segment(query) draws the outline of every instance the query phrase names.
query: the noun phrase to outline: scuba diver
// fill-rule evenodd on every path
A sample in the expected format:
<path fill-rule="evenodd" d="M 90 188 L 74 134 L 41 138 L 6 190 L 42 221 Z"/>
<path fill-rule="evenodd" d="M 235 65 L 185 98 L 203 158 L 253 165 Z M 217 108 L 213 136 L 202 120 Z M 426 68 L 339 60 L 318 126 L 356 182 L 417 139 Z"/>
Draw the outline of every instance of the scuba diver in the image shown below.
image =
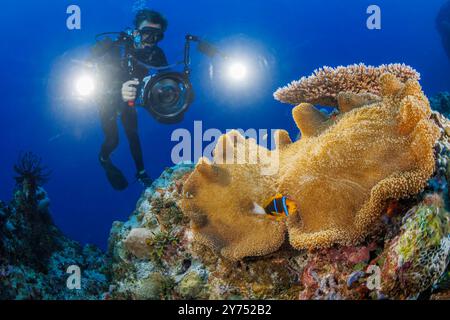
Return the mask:
<path fill-rule="evenodd" d="M 101 62 L 99 69 L 104 76 L 106 85 L 98 102 L 100 106 L 100 118 L 104 139 L 99 156 L 100 165 L 104 168 L 107 177 L 113 188 L 117 190 L 125 190 L 128 186 L 128 181 L 120 170 L 111 162 L 111 155 L 118 146 L 119 142 L 118 119 L 119 117 L 127 138 L 136 169 L 136 179 L 146 188 L 150 186 L 152 181 L 145 169 L 141 144 L 138 132 L 138 116 L 134 104 L 137 94 L 137 87 L 149 73 L 148 66 L 156 67 L 163 67 L 168 65 L 164 51 L 157 45 L 163 38 L 169 22 L 159 13 L 152 10 L 144 9 L 137 12 L 134 22 L 134 29 L 129 37 L 120 37 L 114 41 L 108 37 L 98 42 L 91 50 L 91 57 Z M 133 57 L 137 57 L 144 64 L 134 64 L 130 67 L 130 62 L 123 59 L 124 53 L 123 41 L 128 41 L 125 47 L 132 51 Z"/>

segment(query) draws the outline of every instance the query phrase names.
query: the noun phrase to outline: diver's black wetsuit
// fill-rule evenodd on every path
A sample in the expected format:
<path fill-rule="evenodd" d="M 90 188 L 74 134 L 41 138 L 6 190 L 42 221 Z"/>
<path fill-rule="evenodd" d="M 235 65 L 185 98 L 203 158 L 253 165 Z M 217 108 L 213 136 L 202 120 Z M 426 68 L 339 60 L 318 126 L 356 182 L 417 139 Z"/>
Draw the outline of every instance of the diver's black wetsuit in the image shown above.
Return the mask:
<path fill-rule="evenodd" d="M 129 80 L 136 78 L 141 82 L 148 74 L 148 70 L 141 65 L 136 65 L 132 74 L 130 74 L 126 64 L 121 58 L 123 55 L 121 47 L 107 41 L 105 42 L 99 42 L 93 49 L 93 56 L 97 56 L 101 55 L 100 72 L 104 74 L 106 78 L 104 92 L 99 102 L 100 108 L 100 116 L 101 124 L 105 139 L 101 147 L 100 155 L 102 159 L 108 159 L 111 154 L 117 147 L 119 143 L 119 133 L 118 129 L 117 118 L 120 117 L 123 126 L 128 140 L 132 156 L 138 173 L 144 170 L 143 155 L 138 130 L 137 112 L 135 107 L 131 107 L 122 100 L 121 93 L 122 84 Z M 142 53 L 140 58 L 148 65 L 159 67 L 168 65 L 164 52 L 158 46 L 154 46 Z"/>

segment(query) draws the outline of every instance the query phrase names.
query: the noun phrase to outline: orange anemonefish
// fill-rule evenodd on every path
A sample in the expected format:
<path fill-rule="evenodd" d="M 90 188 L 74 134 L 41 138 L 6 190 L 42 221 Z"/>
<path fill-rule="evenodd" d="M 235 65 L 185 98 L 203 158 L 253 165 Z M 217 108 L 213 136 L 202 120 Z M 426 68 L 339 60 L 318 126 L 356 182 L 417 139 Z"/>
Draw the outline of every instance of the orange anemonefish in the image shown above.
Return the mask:
<path fill-rule="evenodd" d="M 266 214 L 269 218 L 273 218 L 276 220 L 280 220 L 285 218 L 296 211 L 297 207 L 295 203 L 291 200 L 281 194 L 277 194 L 270 198 L 264 203 L 263 208 L 255 203 L 254 213 L 259 214 Z"/>

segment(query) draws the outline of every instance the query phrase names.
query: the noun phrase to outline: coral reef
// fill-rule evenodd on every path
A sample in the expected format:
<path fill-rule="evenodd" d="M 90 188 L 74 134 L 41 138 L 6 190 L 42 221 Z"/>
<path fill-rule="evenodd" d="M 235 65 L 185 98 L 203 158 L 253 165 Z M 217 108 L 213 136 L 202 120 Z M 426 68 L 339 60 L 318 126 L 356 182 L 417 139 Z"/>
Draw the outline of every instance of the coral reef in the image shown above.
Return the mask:
<path fill-rule="evenodd" d="M 423 94 L 417 80 L 408 80 L 404 84 L 391 74 L 382 74 L 377 85 L 380 96 L 363 94 L 341 97 L 347 112 L 342 112 L 332 123 L 309 104 L 303 103 L 293 109 L 293 117 L 302 133 L 302 139 L 290 144 L 286 132 L 279 131 L 277 149 L 271 152 L 258 146 L 251 138 L 247 140 L 237 132 L 230 132 L 220 139 L 215 150 L 213 164 L 202 159 L 186 183 L 184 190 L 186 195 L 181 204 L 184 212 L 191 218 L 193 231 L 196 239 L 231 260 L 238 260 L 248 256 L 263 255 L 276 251 L 284 241 L 284 231 L 288 228 L 290 244 L 298 249 L 328 247 L 334 244 L 353 245 L 375 230 L 381 214 L 388 200 L 404 198 L 416 194 L 425 186 L 435 167 L 434 146 L 439 134 L 438 128 L 430 118 L 431 112 L 427 98 Z M 276 193 L 283 194 L 296 203 L 298 210 L 285 221 L 273 221 L 252 212 L 255 204 L 260 204 Z M 255 163 L 249 162 L 249 154 L 271 154 L 267 159 L 279 162 L 277 174 L 265 175 L 261 173 L 261 161 Z M 220 198 L 213 198 L 210 194 L 220 194 Z M 241 154 L 244 161 L 238 161 Z M 230 162 L 222 160 L 227 157 Z"/>
<path fill-rule="evenodd" d="M 420 80 L 420 75 L 412 68 L 403 64 L 394 64 L 382 65 L 378 67 L 366 66 L 363 64 L 357 64 L 344 67 L 342 66 L 336 68 L 324 67 L 317 70 L 310 77 L 303 77 L 299 80 L 294 81 L 285 87 L 278 89 L 274 94 L 275 99 L 285 103 L 296 105 L 303 103 L 308 103 L 329 106 L 338 106 L 338 94 L 347 92 L 357 94 L 364 94 L 371 93 L 379 96 L 381 88 L 378 81 L 379 77 L 386 73 L 392 74 L 403 82 L 410 80 Z"/>
<path fill-rule="evenodd" d="M 26 153 L 15 167 L 17 175 L 16 180 L 17 185 L 12 201 L 0 204 L 0 299 L 99 299 L 103 293 L 108 291 L 108 265 L 106 256 L 96 247 L 88 245 L 83 247 L 76 242 L 65 237 L 53 223 L 51 217 L 49 209 L 49 199 L 42 185 L 49 177 L 39 158 L 30 153 Z M 70 274 L 65 273 L 70 265 L 77 265 L 81 271 L 81 289 L 67 289 L 66 282 Z"/>
<path fill-rule="evenodd" d="M 291 216 L 289 222 L 290 243 L 297 248 L 310 248 L 330 245 L 336 243 L 347 245 L 353 245 L 373 230 L 388 199 L 397 199 L 418 193 L 424 186 L 434 170 L 434 152 L 433 147 L 438 137 L 438 129 L 429 119 L 431 112 L 428 103 L 416 81 L 409 81 L 403 86 L 389 75 L 383 75 L 380 80 L 383 91 L 382 101 L 369 104 L 342 115 L 335 124 L 318 136 L 310 138 L 306 137 L 288 147 L 279 157 L 283 159 L 280 168 L 280 180 L 279 191 L 298 203 L 299 214 Z M 308 121 L 307 117 L 296 121 Z"/>
<path fill-rule="evenodd" d="M 391 241 L 385 253 L 381 258 L 385 260 L 382 271 L 382 291 L 390 296 L 401 298 L 413 294 L 418 294 L 432 285 L 436 284 L 445 271 L 450 260 L 450 214 L 445 210 L 443 201 L 439 196 L 433 195 L 424 199 L 422 203 L 412 208 L 403 218 L 400 234 Z"/>
<path fill-rule="evenodd" d="M 194 270 L 191 253 L 185 247 L 190 233 L 188 229 L 189 221 L 182 213 L 177 203 L 184 181 L 192 169 L 192 165 L 180 165 L 165 171 L 153 184 L 152 187 L 146 190 L 139 201 L 136 210 L 126 223 L 115 222 L 111 231 L 109 253 L 112 259 L 112 284 L 108 299 L 171 299 L 176 286 L 182 281 L 188 270 Z"/>
<path fill-rule="evenodd" d="M 183 216 L 180 205 L 183 196 L 182 188 L 195 166 L 180 164 L 165 171 L 142 196 L 135 211 L 126 223 L 115 222 L 110 237 L 110 253 L 113 261 L 111 290 L 107 296 L 111 299 L 198 299 L 273 298 L 295 298 L 299 285 L 295 267 L 298 263 L 291 256 L 294 251 L 288 248 L 282 248 L 279 253 L 263 257 L 257 260 L 235 264 L 215 254 L 209 247 L 194 239 L 189 219 L 178 219 L 179 215 Z M 129 246 L 130 238 L 135 238 L 135 234 L 145 234 L 144 239 L 148 235 L 143 228 L 151 232 L 153 237 L 144 241 L 133 241 L 133 246 Z M 149 255 L 134 254 L 147 251 Z M 136 249 L 141 244 L 141 250 Z"/>
<path fill-rule="evenodd" d="M 253 257 L 234 262 L 219 255 L 194 237 L 187 219 L 171 219 L 181 213 L 180 204 L 183 198 L 182 188 L 194 167 L 189 165 L 179 165 L 165 171 L 155 184 L 142 195 L 136 210 L 127 222 L 114 224 L 110 240 L 113 263 L 113 279 L 110 292 L 105 296 L 109 299 L 384 299 L 388 298 L 407 299 L 422 297 L 431 297 L 435 299 L 445 299 L 449 282 L 443 269 L 449 258 L 445 243 L 448 238 L 448 213 L 443 207 L 443 199 L 448 199 L 445 181 L 435 174 L 424 192 L 414 197 L 398 201 L 391 201 L 383 212 L 378 231 L 356 246 L 339 246 L 311 251 L 298 251 L 284 244 L 274 253 L 259 257 Z M 136 241 L 136 245 L 142 245 L 142 250 L 150 252 L 147 257 L 135 256 L 136 248 L 127 246 L 130 234 L 146 234 L 141 227 L 155 234 L 150 241 Z M 170 231 L 171 237 L 161 236 L 162 221 L 173 221 L 169 224 L 165 223 L 163 229 Z M 444 132 L 438 143 L 446 144 L 448 137 Z M 403 276 L 393 277 L 393 271 L 401 269 Z M 447 149 L 441 148 L 440 154 L 447 158 Z M 421 274 L 424 278 L 419 284 L 415 281 Z M 402 260 L 402 265 L 391 264 Z M 399 242 L 407 245 L 399 247 Z"/>
<path fill-rule="evenodd" d="M 213 162 L 203 159 L 196 165 L 180 164 L 166 170 L 141 196 L 134 211 L 126 222 L 113 222 L 107 256 L 92 246 L 81 246 L 63 236 L 51 221 L 48 196 L 42 186 L 44 179 L 37 179 L 33 193 L 24 179 L 19 179 L 13 200 L 8 203 L 0 202 L 0 299 L 438 299 L 450 299 L 450 224 L 448 180 L 450 176 L 450 120 L 437 111 L 433 112 L 415 79 L 397 79 L 393 74 L 383 74 L 371 90 L 360 92 L 349 90 L 336 93 L 332 100 L 338 106 L 339 114 L 327 117 L 309 103 L 302 103 L 293 110 L 294 120 L 302 133 L 301 140 L 292 142 L 286 131 L 280 130 L 275 135 L 276 147 L 272 152 L 234 130 L 220 138 L 214 151 Z M 280 193 L 295 203 L 298 211 L 277 219 L 261 212 L 267 200 Z M 71 290 L 66 287 L 67 269 L 72 264 L 82 269 L 81 290 Z M 32 160 L 33 167 L 43 167 L 38 161 Z M 40 172 L 31 170 L 37 178 Z"/>
<path fill-rule="evenodd" d="M 276 132 L 276 148 L 272 151 L 259 146 L 251 139 L 246 139 L 235 130 L 219 138 L 212 161 L 201 159 L 197 165 L 179 165 L 167 170 L 141 197 L 136 210 L 127 222 L 114 224 L 110 239 L 110 253 L 112 257 L 112 283 L 108 298 L 115 299 L 422 299 L 446 299 L 449 295 L 449 214 L 447 209 L 450 147 L 450 120 L 437 112 L 432 111 L 416 80 L 407 80 L 403 83 L 390 74 L 380 76 L 379 91 L 367 93 L 338 92 L 336 97 L 340 113 L 329 119 L 305 102 L 293 109 L 294 120 L 303 134 L 301 140 L 292 143 L 286 131 Z M 296 202 L 299 211 L 284 219 L 273 219 L 259 212 L 263 203 L 279 192 Z M 275 160 L 279 165 L 275 173 L 261 174 Z M 284 241 L 288 231 L 290 242 Z"/>

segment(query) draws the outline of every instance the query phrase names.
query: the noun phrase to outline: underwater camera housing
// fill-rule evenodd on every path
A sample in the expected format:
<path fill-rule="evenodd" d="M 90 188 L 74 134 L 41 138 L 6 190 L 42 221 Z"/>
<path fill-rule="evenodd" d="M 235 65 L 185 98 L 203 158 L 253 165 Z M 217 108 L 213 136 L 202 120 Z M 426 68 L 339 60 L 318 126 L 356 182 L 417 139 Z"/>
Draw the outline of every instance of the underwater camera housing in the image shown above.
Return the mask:
<path fill-rule="evenodd" d="M 190 46 L 191 42 L 197 42 L 199 51 L 210 57 L 220 54 L 219 50 L 214 46 L 194 35 L 186 35 L 185 40 L 184 59 L 181 63 L 185 66 L 183 72 L 164 71 L 156 74 L 145 80 L 144 86 L 141 89 L 140 104 L 158 121 L 162 123 L 176 123 L 181 121 L 185 113 L 194 100 L 194 91 L 189 76 L 191 72 L 190 65 Z"/>
<path fill-rule="evenodd" d="M 139 91 L 140 95 L 137 99 L 136 104 L 143 107 L 159 122 L 169 124 L 180 122 L 183 118 L 184 114 L 188 109 L 194 100 L 194 92 L 191 83 L 187 74 L 183 72 L 173 72 L 167 71 L 158 73 L 148 78 L 144 79 L 144 84 Z"/>
<path fill-rule="evenodd" d="M 190 47 L 192 42 L 197 42 L 199 51 L 210 57 L 220 54 L 218 49 L 196 36 L 190 35 L 185 35 L 184 60 L 168 66 L 160 67 L 156 67 L 147 64 L 140 56 L 143 53 L 134 49 L 141 39 L 140 35 L 134 36 L 132 31 L 118 33 L 120 37 L 111 45 L 120 45 L 124 50 L 122 61 L 127 67 L 131 80 L 133 77 L 134 71 L 138 66 L 142 66 L 151 71 L 158 71 L 144 79 L 143 83 L 137 88 L 138 95 L 136 100 L 129 103 L 130 106 L 139 106 L 145 108 L 159 123 L 172 124 L 182 121 L 186 112 L 194 100 L 194 90 L 189 78 L 191 72 L 190 65 Z M 174 67 L 180 65 L 184 65 L 183 71 L 174 71 Z M 112 33 L 104 33 L 97 36 L 97 42 L 99 36 L 108 35 Z"/>

